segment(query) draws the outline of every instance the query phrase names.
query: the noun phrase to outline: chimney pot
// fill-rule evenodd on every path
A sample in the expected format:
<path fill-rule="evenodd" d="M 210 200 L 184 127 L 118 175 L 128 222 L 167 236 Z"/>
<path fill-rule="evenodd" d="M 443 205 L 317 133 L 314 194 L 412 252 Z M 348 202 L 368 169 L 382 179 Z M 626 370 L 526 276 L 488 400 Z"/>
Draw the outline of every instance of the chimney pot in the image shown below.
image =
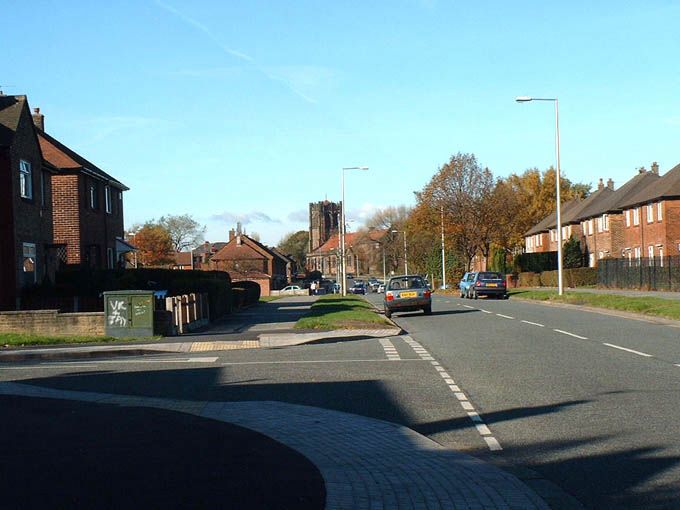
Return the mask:
<path fill-rule="evenodd" d="M 33 110 L 32 118 L 35 126 L 39 128 L 42 131 L 44 131 L 44 115 L 40 113 L 40 108 L 35 107 Z"/>
<path fill-rule="evenodd" d="M 651 172 L 657 175 L 659 174 L 659 166 L 657 162 L 653 162 L 651 165 Z"/>
<path fill-rule="evenodd" d="M 602 190 L 604 187 L 604 183 L 602 178 L 600 178 L 598 184 L 598 190 Z"/>
<path fill-rule="evenodd" d="M 607 187 L 613 191 L 614 189 L 614 182 L 610 177 L 607 182 Z"/>
<path fill-rule="evenodd" d="M 647 172 L 646 168 L 643 166 L 638 169 L 639 174 L 643 174 Z"/>
<path fill-rule="evenodd" d="M 229 232 L 229 241 L 232 241 L 234 238 L 236 233 L 234 229 L 232 227 Z"/>

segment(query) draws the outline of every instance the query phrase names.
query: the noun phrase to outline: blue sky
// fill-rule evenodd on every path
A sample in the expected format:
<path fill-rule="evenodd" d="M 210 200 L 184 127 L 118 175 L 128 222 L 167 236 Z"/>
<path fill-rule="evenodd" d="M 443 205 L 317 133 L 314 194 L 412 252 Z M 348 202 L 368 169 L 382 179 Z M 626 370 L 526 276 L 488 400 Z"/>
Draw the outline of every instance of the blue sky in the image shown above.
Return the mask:
<path fill-rule="evenodd" d="M 239 220 L 266 243 L 275 245 L 286 233 L 308 228 L 308 202 L 340 198 L 341 167 L 367 164 L 369 171 L 346 173 L 347 216 L 356 228 L 375 208 L 414 203 L 413 196 L 455 152 L 471 152 L 497 176 L 554 165 L 554 111 L 551 103 L 515 104 L 515 96 L 559 97 L 562 171 L 570 180 L 595 184 L 600 176 L 621 185 L 641 167 L 658 160 L 662 174 L 680 162 L 680 37 L 677 32 L 680 1 L 465 2 L 436 0 L 354 1 L 212 1 L 155 0 L 110 2 L 50 1 L 16 2 L 2 13 L 0 85 L 6 94 L 23 94 L 46 115 L 45 130 L 132 188 L 125 196 L 126 226 L 166 214 L 190 214 L 207 226 L 207 240 L 225 240 L 228 230 Z"/>

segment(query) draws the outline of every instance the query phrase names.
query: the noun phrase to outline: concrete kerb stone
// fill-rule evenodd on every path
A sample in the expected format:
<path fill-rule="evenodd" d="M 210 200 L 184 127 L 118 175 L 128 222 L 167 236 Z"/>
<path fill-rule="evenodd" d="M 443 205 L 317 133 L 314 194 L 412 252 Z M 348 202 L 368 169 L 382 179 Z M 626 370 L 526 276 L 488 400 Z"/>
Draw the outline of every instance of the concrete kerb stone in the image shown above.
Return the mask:
<path fill-rule="evenodd" d="M 316 465 L 324 479 L 327 494 L 326 509 L 418 508 L 497 509 L 549 509 L 547 505 L 536 493 L 514 476 L 492 465 L 470 456 L 444 447 L 408 428 L 392 423 L 342 412 L 281 402 L 264 401 L 250 402 L 204 402 L 60 390 L 11 382 L 0 384 L 0 394 L 42 398 L 49 398 L 157 408 L 187 413 L 206 418 L 232 423 L 261 433 L 298 451 Z"/>

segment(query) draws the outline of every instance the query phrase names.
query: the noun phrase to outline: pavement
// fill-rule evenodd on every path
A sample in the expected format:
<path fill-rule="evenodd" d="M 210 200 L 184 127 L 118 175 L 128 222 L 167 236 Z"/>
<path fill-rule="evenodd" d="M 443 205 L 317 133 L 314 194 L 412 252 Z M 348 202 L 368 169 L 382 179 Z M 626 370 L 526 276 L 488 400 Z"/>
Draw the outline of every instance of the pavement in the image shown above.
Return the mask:
<path fill-rule="evenodd" d="M 165 412 L 159 428 L 167 434 L 175 433 L 174 443 L 158 443 L 153 431 L 140 436 L 139 426 L 115 426 L 116 444 L 128 444 L 143 454 L 124 456 L 107 464 L 109 470 L 97 477 L 97 469 L 87 473 L 93 485 L 76 483 L 71 492 L 63 485 L 36 495 L 21 476 L 0 470 L 0 484 L 12 507 L 12 494 L 16 494 L 17 508 L 67 507 L 74 508 L 139 506 L 135 493 L 154 507 L 186 508 L 189 496 L 179 489 L 198 483 L 200 498 L 191 499 L 190 507 L 215 507 L 215 493 L 232 508 L 427 509 L 548 509 L 548 504 L 521 479 L 495 466 L 441 445 L 407 427 L 377 419 L 315 407 L 271 401 L 223 402 L 182 400 L 54 389 L 14 382 L 0 382 L 0 403 L 14 412 L 26 408 L 25 398 L 44 407 L 38 414 L 42 426 L 61 422 L 55 417 L 66 404 L 72 416 L 92 416 L 123 410 L 112 422 L 131 416 L 142 409 L 149 413 Z M 382 338 L 402 333 L 399 329 L 369 330 L 346 330 L 296 333 L 288 330 L 289 321 L 273 320 L 270 330 L 255 323 L 258 312 L 252 310 L 249 324 L 214 325 L 214 330 L 168 342 L 5 350 L 0 353 L 0 364 L 27 361 L 210 351 L 249 348 L 275 348 L 339 338 Z M 177 469 L 177 461 L 155 462 L 152 469 L 133 469 L 147 461 L 174 451 L 176 458 L 191 458 L 191 451 L 177 450 L 191 435 L 186 419 L 222 424 L 218 444 L 229 444 L 228 458 L 216 463 L 216 452 L 204 452 L 206 462 Z M 82 440 L 93 434 L 90 419 L 70 419 L 67 433 L 56 434 L 62 452 L 68 451 L 66 472 L 95 464 L 97 447 L 83 448 Z M 127 488 L 136 475 L 146 482 L 144 491 L 109 489 L 100 479 L 125 471 L 121 488 Z M 36 425 L 20 425 L 32 416 L 12 421 L 16 437 L 24 430 L 35 430 Z M 237 339 L 235 334 L 255 327 L 257 338 Z M 45 465 L 44 451 L 39 449 L 32 454 Z M 84 486 L 89 487 L 78 500 L 69 499 Z M 182 493 L 176 498 L 162 498 L 171 489 Z M 15 454 L 25 460 L 26 447 Z M 56 480 L 71 480 L 64 473 Z M 4 436 L 17 444 L 13 435 Z M 270 499 L 262 495 L 267 493 L 276 495 Z M 100 446 L 109 453 L 112 447 Z"/>

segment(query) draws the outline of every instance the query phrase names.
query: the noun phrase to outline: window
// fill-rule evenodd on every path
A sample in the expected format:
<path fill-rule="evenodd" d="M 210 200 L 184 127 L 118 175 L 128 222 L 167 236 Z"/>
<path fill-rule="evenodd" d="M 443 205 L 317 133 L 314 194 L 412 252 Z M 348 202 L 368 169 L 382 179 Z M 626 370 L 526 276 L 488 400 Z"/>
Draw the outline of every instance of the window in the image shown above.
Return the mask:
<path fill-rule="evenodd" d="M 108 269 L 113 269 L 115 266 L 114 256 L 113 249 L 111 248 L 107 248 L 107 259 Z"/>
<path fill-rule="evenodd" d="M 603 227 L 604 231 L 609 231 L 609 216 L 608 214 L 604 214 L 602 217 L 603 221 Z"/>
<path fill-rule="evenodd" d="M 659 263 L 660 267 L 663 267 L 664 265 L 664 260 L 663 255 L 664 257 L 663 247 L 659 247 L 658 249 L 659 255 Z"/>
<path fill-rule="evenodd" d="M 654 220 L 654 218 L 653 204 L 649 203 L 651 204 L 647 204 L 647 223 L 652 223 Z"/>
<path fill-rule="evenodd" d="M 595 267 L 596 264 L 595 259 L 595 255 L 594 253 L 590 253 L 589 256 L 589 267 Z"/>
<path fill-rule="evenodd" d="M 633 225 L 635 226 L 639 225 L 640 221 L 640 209 L 641 208 L 637 207 L 633 209 Z"/>
<path fill-rule="evenodd" d="M 32 170 L 31 163 L 24 160 L 20 160 L 20 172 L 19 174 L 20 194 L 22 198 L 33 199 Z"/>
<path fill-rule="evenodd" d="M 662 202 L 658 202 L 657 205 L 657 221 L 661 222 L 662 220 L 662 215 L 663 217 L 662 210 L 663 212 Z"/>
<path fill-rule="evenodd" d="M 629 209 L 625 211 L 625 225 L 626 227 L 630 227 L 631 223 L 630 218 L 630 211 Z"/>
<path fill-rule="evenodd" d="M 91 182 L 89 186 L 89 203 L 91 209 L 98 209 L 99 204 L 98 203 L 98 194 L 97 183 Z"/>
<path fill-rule="evenodd" d="M 23 243 L 23 282 L 24 286 L 29 286 L 34 284 L 37 282 L 36 259 L 37 255 L 36 248 L 36 244 L 32 243 Z"/>
<path fill-rule="evenodd" d="M 635 249 L 634 247 L 634 252 L 635 258 L 639 260 L 641 257 L 641 249 L 640 247 L 636 247 Z"/>
<path fill-rule="evenodd" d="M 593 235 L 594 233 L 594 221 L 595 220 L 591 219 L 589 220 L 588 221 L 589 235 Z"/>
<path fill-rule="evenodd" d="M 653 245 L 649 245 L 648 248 L 648 263 L 651 267 L 653 265 L 654 261 L 654 247 Z"/>
<path fill-rule="evenodd" d="M 108 185 L 104 187 L 105 195 L 105 209 L 106 213 L 111 214 L 112 210 L 111 191 L 110 185 L 109 187 Z"/>

